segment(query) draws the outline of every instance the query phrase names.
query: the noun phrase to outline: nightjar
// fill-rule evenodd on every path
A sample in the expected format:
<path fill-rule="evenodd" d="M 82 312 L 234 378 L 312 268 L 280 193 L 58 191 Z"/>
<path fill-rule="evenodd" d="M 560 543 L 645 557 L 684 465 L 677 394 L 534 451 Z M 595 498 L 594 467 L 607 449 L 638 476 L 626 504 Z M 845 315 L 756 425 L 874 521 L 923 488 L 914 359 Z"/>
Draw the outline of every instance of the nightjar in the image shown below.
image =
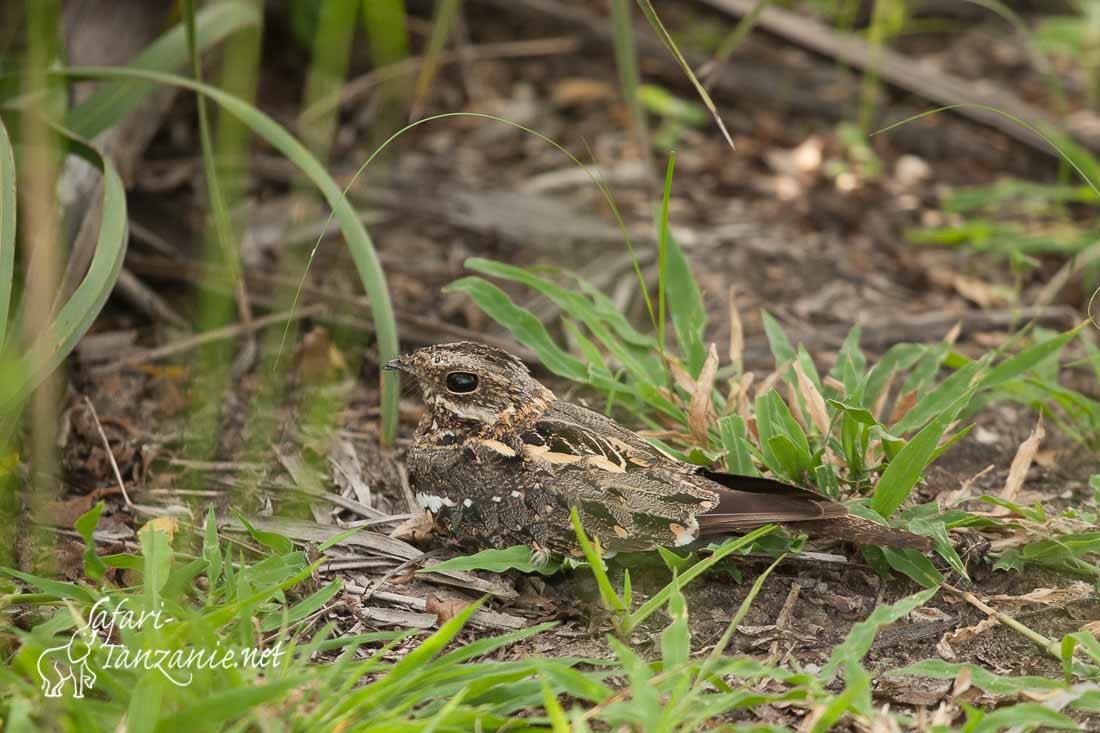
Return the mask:
<path fill-rule="evenodd" d="M 439 519 L 457 540 L 484 547 L 531 546 L 541 555 L 574 553 L 577 547 L 569 512 L 575 505 L 586 531 L 598 537 L 603 547 L 613 552 L 687 546 L 702 538 L 748 530 L 772 522 L 791 526 L 811 534 L 862 543 L 917 548 L 928 547 L 926 538 L 850 516 L 846 507 L 811 491 L 770 479 L 713 472 L 671 457 L 610 418 L 579 405 L 557 399 L 553 392 L 532 377 L 523 362 L 505 351 L 472 341 L 426 347 L 388 362 L 386 368 L 404 371 L 419 382 L 426 408 L 406 457 L 409 477 L 418 502 Z"/>

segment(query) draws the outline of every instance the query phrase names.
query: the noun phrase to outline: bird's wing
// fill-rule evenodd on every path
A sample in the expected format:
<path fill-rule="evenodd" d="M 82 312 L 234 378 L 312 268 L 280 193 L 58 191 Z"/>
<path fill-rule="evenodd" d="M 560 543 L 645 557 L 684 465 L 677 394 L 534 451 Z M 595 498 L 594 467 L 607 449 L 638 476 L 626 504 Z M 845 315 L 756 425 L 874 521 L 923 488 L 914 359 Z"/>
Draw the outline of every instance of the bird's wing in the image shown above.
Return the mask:
<path fill-rule="evenodd" d="M 717 492 L 695 481 L 692 467 L 669 458 L 635 434 L 609 418 L 571 403 L 557 402 L 520 435 L 525 460 L 553 474 L 555 489 L 571 506 L 575 506 L 587 531 L 598 536 L 605 547 L 618 551 L 649 549 L 657 545 L 679 546 L 691 543 L 699 536 L 695 515 L 718 506 Z"/>

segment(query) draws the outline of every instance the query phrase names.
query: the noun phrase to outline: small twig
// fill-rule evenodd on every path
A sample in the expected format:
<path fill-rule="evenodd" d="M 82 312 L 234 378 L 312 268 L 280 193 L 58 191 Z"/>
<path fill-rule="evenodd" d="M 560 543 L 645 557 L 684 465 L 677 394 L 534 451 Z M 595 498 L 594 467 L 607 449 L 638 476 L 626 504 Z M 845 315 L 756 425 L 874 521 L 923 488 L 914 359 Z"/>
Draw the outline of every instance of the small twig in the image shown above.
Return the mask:
<path fill-rule="evenodd" d="M 1034 643 L 1058 662 L 1062 662 L 1061 648 L 1060 644 L 1021 623 L 1016 619 L 993 608 L 973 594 L 944 583 L 940 585 L 946 590 L 958 596 L 979 610 L 1020 634 Z M 1091 665 L 1084 665 L 1083 670 L 1088 670 L 1090 674 L 1098 670 Z"/>
<path fill-rule="evenodd" d="M 91 370 L 91 374 L 96 376 L 116 372 L 125 368 L 178 355 L 218 341 L 234 338 L 246 332 L 254 331 L 271 325 L 312 316 L 321 311 L 320 306 L 310 306 L 291 311 L 285 311 L 254 319 L 250 324 L 237 324 L 207 331 L 163 346 L 134 354 Z"/>
<path fill-rule="evenodd" d="M 388 571 L 364 590 L 360 600 L 361 604 L 365 604 L 380 588 L 391 580 L 396 575 L 414 566 L 421 565 L 426 560 L 432 557 L 438 556 L 443 550 L 443 548 L 437 548 L 422 553 L 418 556 L 405 561 L 397 565 Z"/>
<path fill-rule="evenodd" d="M 800 594 L 801 586 L 797 581 L 793 581 L 790 590 L 782 608 L 778 614 L 775 627 L 777 636 L 781 634 L 790 624 L 792 612 Z M 779 658 L 779 639 L 777 638 L 770 643 L 769 654 L 767 664 L 775 664 Z"/>
<path fill-rule="evenodd" d="M 127 493 L 121 473 L 111 448 L 109 442 L 93 404 L 89 397 L 85 395 L 84 400 L 90 411 L 99 434 L 101 438 L 110 463 L 127 507 L 132 510 L 134 506 Z"/>
<path fill-rule="evenodd" d="M 415 514 L 421 512 L 421 508 L 418 504 L 414 495 L 411 489 L 406 469 L 403 465 L 397 463 L 397 469 L 399 474 L 402 491 L 404 496 L 410 513 Z"/>

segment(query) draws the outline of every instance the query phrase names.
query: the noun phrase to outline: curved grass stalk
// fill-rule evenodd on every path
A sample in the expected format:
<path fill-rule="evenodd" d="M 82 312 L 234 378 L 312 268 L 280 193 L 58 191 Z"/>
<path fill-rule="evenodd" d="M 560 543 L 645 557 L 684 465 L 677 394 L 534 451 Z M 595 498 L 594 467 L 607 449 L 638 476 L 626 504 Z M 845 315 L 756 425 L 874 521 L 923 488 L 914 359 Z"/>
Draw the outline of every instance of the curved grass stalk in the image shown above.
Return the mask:
<path fill-rule="evenodd" d="M 110 162 L 95 149 L 64 128 L 55 125 L 56 130 L 68 139 L 72 151 L 100 169 L 103 175 L 102 219 L 94 255 L 83 280 L 44 332 L 38 334 L 28 350 L 12 362 L 0 388 L 0 417 L 7 419 L 18 413 L 23 401 L 69 354 L 100 312 L 111 292 L 121 270 L 127 244 L 127 214 L 125 190 L 121 178 Z M 7 181 L 2 181 L 4 189 L 10 188 Z"/>
<path fill-rule="evenodd" d="M 383 363 L 397 356 L 398 344 L 393 310 L 384 274 L 372 241 L 346 196 L 322 165 L 300 142 L 273 119 L 255 107 L 215 87 L 178 75 L 140 69 L 104 67 L 80 67 L 57 70 L 53 73 L 76 78 L 118 79 L 146 81 L 183 88 L 211 99 L 245 124 L 294 163 L 321 191 L 332 210 L 329 221 L 335 218 L 341 227 L 370 303 L 380 359 Z M 382 439 L 390 443 L 396 435 L 397 423 L 398 380 L 391 372 L 383 372 L 381 376 Z"/>

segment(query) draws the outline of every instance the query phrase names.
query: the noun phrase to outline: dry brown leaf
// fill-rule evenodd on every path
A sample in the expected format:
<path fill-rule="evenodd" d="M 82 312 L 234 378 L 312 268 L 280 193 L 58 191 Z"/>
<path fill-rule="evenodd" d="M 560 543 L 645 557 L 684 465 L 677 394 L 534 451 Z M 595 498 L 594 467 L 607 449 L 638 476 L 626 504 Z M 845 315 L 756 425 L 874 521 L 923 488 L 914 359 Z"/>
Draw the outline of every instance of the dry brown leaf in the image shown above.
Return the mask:
<path fill-rule="evenodd" d="M 826 375 L 822 381 L 824 386 L 828 387 L 835 390 L 841 394 L 845 394 L 846 389 L 844 383 L 830 375 Z"/>
<path fill-rule="evenodd" d="M 463 611 L 469 605 L 469 601 L 451 598 L 442 598 L 434 594 L 428 594 L 425 599 L 425 612 L 436 615 L 438 625 L 442 626 Z"/>
<path fill-rule="evenodd" d="M 954 680 L 952 688 L 952 696 L 956 697 L 964 693 L 969 690 L 972 684 L 972 675 L 970 667 L 962 667 L 959 671 Z"/>
<path fill-rule="evenodd" d="M 421 541 L 429 537 L 434 527 L 434 520 L 432 514 L 426 510 L 402 522 L 389 533 L 389 537 L 409 541 Z"/>
<path fill-rule="evenodd" d="M 1095 621 L 1091 621 L 1081 626 L 1080 630 L 1093 635 L 1094 636 L 1100 638 L 1100 620 Z"/>
<path fill-rule="evenodd" d="M 820 435 L 825 436 L 829 431 L 829 420 L 824 399 L 814 383 L 809 379 L 800 363 L 796 360 L 794 365 L 799 391 L 806 405 L 810 418 Z"/>
<path fill-rule="evenodd" d="M 957 340 L 961 332 L 962 326 L 962 321 L 957 321 L 945 336 L 943 340 L 949 344 L 954 344 Z"/>
<path fill-rule="evenodd" d="M 168 536 L 169 540 L 173 539 L 178 526 L 178 521 L 175 517 L 162 516 L 153 518 L 144 524 L 139 531 L 139 537 L 143 532 L 150 531 L 162 531 Z"/>
<path fill-rule="evenodd" d="M 1043 425 L 1042 414 L 1040 413 L 1035 426 L 1030 435 L 1020 445 L 1010 467 L 1008 477 L 1000 495 L 1003 500 L 1014 501 L 1025 480 L 1028 471 L 1034 459 L 1045 433 Z"/>
<path fill-rule="evenodd" d="M 886 381 L 873 406 L 871 411 L 876 420 L 881 422 L 883 418 L 883 413 L 887 401 L 891 391 L 896 374 L 896 369 L 891 369 Z"/>
<path fill-rule="evenodd" d="M 687 371 L 679 360 L 672 356 L 666 353 L 666 361 L 669 367 L 671 374 L 676 385 L 689 394 L 693 393 L 696 385 L 695 381 Z"/>
<path fill-rule="evenodd" d="M 784 383 L 786 395 L 785 400 L 792 415 L 795 420 L 804 432 L 808 432 L 808 428 L 806 420 L 800 407 L 800 403 L 792 383 L 786 380 Z"/>
<path fill-rule="evenodd" d="M 617 94 L 614 88 L 602 80 L 583 78 L 567 78 L 553 85 L 551 95 L 555 104 L 566 106 L 601 101 L 615 100 Z"/>
<path fill-rule="evenodd" d="M 747 424 L 751 417 L 749 401 L 750 390 L 755 377 L 754 372 L 747 372 L 742 374 L 740 382 L 740 386 L 737 405 L 737 412 Z"/>
<path fill-rule="evenodd" d="M 899 397 L 896 403 L 889 419 L 889 424 L 893 425 L 903 418 L 913 407 L 917 402 L 919 394 L 917 390 L 913 390 Z"/>
<path fill-rule="evenodd" d="M 307 383 L 315 382 L 338 372 L 347 372 L 346 362 L 340 351 L 332 342 L 328 332 L 323 326 L 316 326 L 303 336 L 301 346 L 298 353 L 298 367 L 301 378 Z"/>
<path fill-rule="evenodd" d="M 709 415 L 711 411 L 711 397 L 718 365 L 718 357 L 716 345 L 712 343 L 709 348 L 707 356 L 692 394 L 689 411 L 689 428 L 693 436 L 699 444 L 705 447 L 708 441 Z"/>
<path fill-rule="evenodd" d="M 1039 588 L 1022 595 L 994 595 L 989 597 L 989 601 L 996 601 L 1019 604 L 1034 603 L 1046 605 L 1061 604 L 1089 597 L 1093 591 L 1092 586 L 1086 582 L 1078 581 L 1066 587 L 1058 588 Z"/>
<path fill-rule="evenodd" d="M 744 346 L 743 327 L 736 301 L 736 290 L 734 286 L 730 286 L 728 293 L 728 303 L 730 323 L 730 338 L 728 355 L 730 361 L 737 369 L 741 368 Z"/>

